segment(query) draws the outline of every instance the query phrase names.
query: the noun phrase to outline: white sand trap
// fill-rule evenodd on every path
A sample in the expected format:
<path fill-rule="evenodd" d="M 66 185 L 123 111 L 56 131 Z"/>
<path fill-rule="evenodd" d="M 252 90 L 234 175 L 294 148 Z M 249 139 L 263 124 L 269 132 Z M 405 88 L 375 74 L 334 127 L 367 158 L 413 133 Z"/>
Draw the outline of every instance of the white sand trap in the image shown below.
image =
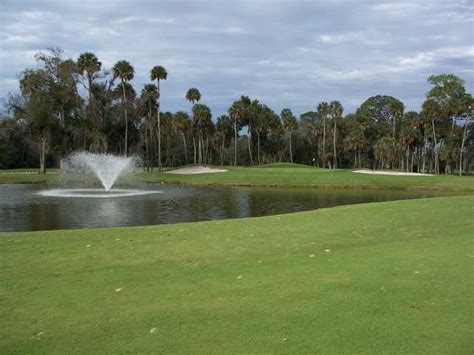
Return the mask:
<path fill-rule="evenodd" d="M 192 166 L 194 167 L 179 168 L 181 169 L 172 170 L 165 173 L 174 174 L 181 174 L 185 175 L 194 174 L 200 174 L 215 173 L 226 172 L 227 170 L 222 169 L 218 169 L 201 166 Z"/>
<path fill-rule="evenodd" d="M 403 176 L 435 176 L 432 174 L 415 173 L 407 172 L 387 171 L 379 170 L 359 169 L 351 171 L 354 173 L 368 174 L 375 175 L 382 175 Z"/>

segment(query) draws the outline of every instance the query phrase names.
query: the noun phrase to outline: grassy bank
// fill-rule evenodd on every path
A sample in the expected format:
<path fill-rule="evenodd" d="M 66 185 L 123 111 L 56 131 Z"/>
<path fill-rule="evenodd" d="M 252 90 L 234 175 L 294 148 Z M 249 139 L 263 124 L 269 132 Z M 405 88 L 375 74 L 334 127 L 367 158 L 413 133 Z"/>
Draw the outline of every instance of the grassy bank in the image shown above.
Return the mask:
<path fill-rule="evenodd" d="M 348 206 L 270 217 L 133 228 L 80 230 L 0 234 L 1 271 L 0 278 L 1 298 L 0 353 L 173 353 L 357 353 L 443 353 L 470 354 L 474 348 L 472 333 L 474 314 L 472 305 L 474 248 L 474 196 L 463 196 Z"/>
<path fill-rule="evenodd" d="M 53 183 L 57 182 L 58 178 L 57 170 L 55 169 L 48 170 L 46 174 L 39 174 L 37 169 L 10 169 L 8 170 L 0 170 L 0 184 L 27 184 L 38 183 L 42 184 Z"/>
<path fill-rule="evenodd" d="M 221 173 L 194 175 L 178 175 L 154 172 L 137 174 L 136 179 L 147 182 L 180 183 L 202 185 L 211 184 L 257 186 L 285 186 L 331 188 L 368 188 L 391 189 L 420 189 L 466 191 L 474 191 L 474 178 L 444 175 L 432 176 L 390 176 L 357 174 L 345 169 L 336 170 L 322 169 L 301 166 L 251 167 L 226 167 L 229 171 Z"/>
<path fill-rule="evenodd" d="M 156 172 L 151 173 L 137 172 L 129 180 L 148 183 L 164 183 L 206 185 L 212 184 L 225 185 L 266 186 L 281 186 L 332 188 L 364 188 L 387 189 L 421 189 L 455 191 L 469 191 L 474 192 L 474 177 L 440 175 L 436 176 L 384 176 L 357 174 L 353 173 L 349 170 L 335 170 L 321 169 L 296 165 L 286 164 L 282 165 L 258 167 L 253 168 L 247 167 L 225 167 L 229 171 L 222 173 L 191 175 L 178 175 Z M 0 176 L 0 184 L 13 183 L 48 183 L 53 184 L 59 182 L 59 175 L 54 171 L 44 176 L 36 174 L 26 174 L 22 172 L 10 171 L 1 171 Z"/>

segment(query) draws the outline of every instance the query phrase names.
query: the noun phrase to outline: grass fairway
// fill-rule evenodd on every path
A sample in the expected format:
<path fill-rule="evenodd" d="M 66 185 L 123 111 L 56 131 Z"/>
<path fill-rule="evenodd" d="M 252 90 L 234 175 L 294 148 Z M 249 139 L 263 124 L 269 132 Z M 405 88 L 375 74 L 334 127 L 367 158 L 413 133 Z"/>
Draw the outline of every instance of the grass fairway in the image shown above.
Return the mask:
<path fill-rule="evenodd" d="M 356 174 L 346 169 L 333 170 L 316 168 L 295 164 L 271 164 L 259 167 L 223 167 L 229 171 L 220 173 L 193 175 L 178 175 L 154 172 L 146 173 L 140 171 L 125 178 L 125 182 L 164 183 L 202 185 L 271 186 L 315 187 L 322 188 L 352 188 L 426 190 L 459 191 L 474 192 L 474 177 L 470 176 L 461 177 L 450 175 L 424 176 L 387 176 Z M 0 170 L 0 184 L 25 183 L 39 183 L 60 184 L 64 182 L 56 170 L 51 170 L 45 175 L 35 174 L 30 170 Z"/>
<path fill-rule="evenodd" d="M 472 299 L 474 292 L 474 196 L 464 196 L 356 205 L 269 217 L 132 228 L 58 231 L 0 234 L 0 307 L 1 313 L 0 354 L 41 352 L 46 354 L 97 353 L 372 353 L 472 354 L 474 347 L 472 334 L 474 314 Z"/>
<path fill-rule="evenodd" d="M 59 179 L 58 169 L 49 169 L 46 174 L 39 174 L 37 169 L 9 169 L 5 170 L 0 170 L 0 184 L 26 184 L 41 183 L 39 184 L 56 183 Z"/>
<path fill-rule="evenodd" d="M 211 184 L 226 185 L 265 186 L 282 186 L 332 188 L 360 188 L 383 189 L 402 189 L 415 190 L 423 189 L 436 190 L 467 191 L 474 192 L 474 178 L 469 176 L 462 177 L 449 175 L 425 176 L 391 176 L 356 174 L 346 169 L 333 170 L 316 168 L 292 164 L 272 164 L 267 166 L 257 167 L 224 167 L 230 171 L 221 173 L 194 175 L 178 175 L 154 172 L 137 174 L 136 179 L 146 182 L 182 183 L 186 184 L 205 185 Z"/>

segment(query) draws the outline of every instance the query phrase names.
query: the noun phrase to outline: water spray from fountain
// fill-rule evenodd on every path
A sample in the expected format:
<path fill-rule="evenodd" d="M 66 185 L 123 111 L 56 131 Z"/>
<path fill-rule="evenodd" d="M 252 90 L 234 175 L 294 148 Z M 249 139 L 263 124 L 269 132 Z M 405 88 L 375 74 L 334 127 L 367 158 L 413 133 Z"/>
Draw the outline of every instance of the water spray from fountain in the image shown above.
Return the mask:
<path fill-rule="evenodd" d="M 48 197 L 73 198 L 105 198 L 128 197 L 160 193 L 162 191 L 146 189 L 122 189 L 112 188 L 117 179 L 125 172 L 131 170 L 136 162 L 135 158 L 117 156 L 108 154 L 100 154 L 85 152 L 76 152 L 71 154 L 65 159 L 62 172 L 73 177 L 78 175 L 81 179 L 82 184 L 83 174 L 88 174 L 92 173 L 101 183 L 105 189 L 89 188 L 57 188 L 40 191 L 38 194 Z"/>
<path fill-rule="evenodd" d="M 124 172 L 132 168 L 133 164 L 133 158 L 117 156 L 108 154 L 100 154 L 85 152 L 74 152 L 66 158 L 63 170 L 66 173 L 71 173 L 84 172 L 82 173 L 92 172 L 100 181 L 107 192 L 109 192 L 120 175 Z"/>

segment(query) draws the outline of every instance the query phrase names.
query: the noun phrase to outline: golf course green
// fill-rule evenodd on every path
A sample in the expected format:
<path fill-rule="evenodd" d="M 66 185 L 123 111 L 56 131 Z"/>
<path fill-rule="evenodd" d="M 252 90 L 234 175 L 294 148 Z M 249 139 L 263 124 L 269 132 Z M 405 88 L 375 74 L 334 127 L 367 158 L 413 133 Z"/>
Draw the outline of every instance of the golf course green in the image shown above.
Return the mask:
<path fill-rule="evenodd" d="M 205 185 L 254 186 L 285 187 L 349 188 L 378 189 L 391 189 L 461 191 L 474 192 L 474 178 L 470 176 L 437 175 L 433 176 L 394 176 L 357 174 L 345 169 L 330 170 L 295 164 L 283 163 L 265 165 L 258 167 L 217 167 L 227 170 L 226 172 L 209 174 L 180 175 L 163 172 L 145 172 L 138 170 L 127 177 L 133 182 Z M 0 171 L 0 184 L 27 183 L 44 183 L 57 184 L 62 182 L 61 175 L 55 169 L 46 174 L 37 174 L 35 170 L 15 169 Z"/>
<path fill-rule="evenodd" d="M 353 205 L 265 217 L 154 226 L 34 232 L 0 233 L 0 354 L 32 353 L 53 354 L 80 353 L 154 353 L 253 354 L 272 353 L 469 354 L 473 352 L 474 308 L 471 303 L 474 290 L 474 195 L 458 196 Z M 358 175 L 345 170 L 329 171 L 313 168 L 281 167 L 232 168 L 226 173 L 182 176 L 159 173 L 139 173 L 136 179 L 153 183 L 234 184 L 286 186 L 434 189 L 474 192 L 474 178 L 453 176 L 413 177 Z M 17 174 L 0 173 L 0 182 L 10 182 Z M 54 180 L 55 173 L 45 176 L 48 183 Z"/>

